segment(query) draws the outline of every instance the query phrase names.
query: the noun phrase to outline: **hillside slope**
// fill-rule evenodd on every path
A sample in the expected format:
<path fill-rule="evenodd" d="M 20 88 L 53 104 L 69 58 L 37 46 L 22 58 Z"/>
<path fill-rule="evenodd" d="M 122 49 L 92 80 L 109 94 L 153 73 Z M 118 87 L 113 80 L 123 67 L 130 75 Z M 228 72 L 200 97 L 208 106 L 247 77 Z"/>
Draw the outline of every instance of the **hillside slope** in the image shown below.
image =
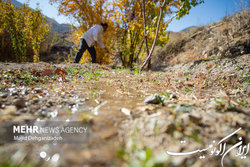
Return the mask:
<path fill-rule="evenodd" d="M 170 42 L 165 47 L 161 48 L 157 48 L 154 54 L 154 60 L 153 62 L 154 66 L 163 65 L 171 65 L 190 62 L 191 61 L 210 60 L 223 58 L 228 57 L 235 57 L 241 55 L 250 53 L 250 11 L 244 10 L 239 13 L 235 13 L 234 15 L 227 17 L 223 18 L 222 20 L 203 27 L 193 27 L 187 31 L 177 32 L 178 33 L 170 32 Z"/>

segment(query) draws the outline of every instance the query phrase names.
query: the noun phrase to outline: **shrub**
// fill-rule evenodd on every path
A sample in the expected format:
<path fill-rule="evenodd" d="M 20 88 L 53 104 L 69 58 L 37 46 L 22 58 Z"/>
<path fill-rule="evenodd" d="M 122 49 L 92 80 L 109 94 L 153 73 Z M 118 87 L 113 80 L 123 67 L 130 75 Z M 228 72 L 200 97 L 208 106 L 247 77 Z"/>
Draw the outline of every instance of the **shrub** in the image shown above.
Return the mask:
<path fill-rule="evenodd" d="M 5 0 L 7 1 L 0 0 L 0 26 L 1 46 L 0 45 L 1 53 L 1 60 L 9 57 L 14 58 L 12 55 L 11 56 L 8 54 L 15 54 L 15 60 L 18 62 L 22 62 L 27 60 L 27 51 L 34 56 L 34 60 L 35 62 L 39 60 L 39 54 L 41 42 L 45 40 L 46 37 L 50 30 L 50 25 L 46 21 L 45 17 L 41 13 L 39 9 L 32 10 L 25 4 L 20 7 L 21 8 L 14 7 L 10 0 Z M 11 44 L 12 48 L 7 47 Z M 8 44 L 8 46 L 5 45 Z"/>

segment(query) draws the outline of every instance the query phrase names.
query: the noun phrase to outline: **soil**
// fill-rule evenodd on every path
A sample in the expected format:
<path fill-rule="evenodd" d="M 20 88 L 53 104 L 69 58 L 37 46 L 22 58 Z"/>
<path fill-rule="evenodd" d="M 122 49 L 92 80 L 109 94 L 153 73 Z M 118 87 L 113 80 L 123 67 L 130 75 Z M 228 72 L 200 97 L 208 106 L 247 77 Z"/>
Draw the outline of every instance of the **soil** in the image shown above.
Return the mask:
<path fill-rule="evenodd" d="M 109 66 L 103 66 L 92 64 L 65 64 L 31 63 L 20 64 L 12 63 L 0 63 L 1 72 L 0 111 L 0 123 L 31 121 L 37 122 L 42 121 L 59 121 L 63 122 L 76 121 L 88 126 L 87 140 L 79 143 L 35 142 L 28 143 L 22 142 L 3 142 L 0 146 L 0 165 L 24 166 L 82 166 L 86 167 L 113 166 L 205 166 L 221 166 L 221 162 L 226 166 L 250 166 L 250 157 L 248 153 L 244 156 L 235 156 L 240 146 L 230 151 L 229 149 L 240 141 L 244 141 L 241 148 L 245 151 L 250 138 L 249 130 L 250 126 L 249 108 L 250 100 L 249 74 L 250 54 L 246 54 L 238 57 L 213 60 L 205 60 L 156 68 L 157 71 L 140 72 L 136 67 L 133 71 L 127 69 L 119 68 L 113 69 Z M 241 128 L 236 134 L 223 141 L 229 151 L 223 159 L 223 154 L 217 156 L 211 153 L 212 149 L 183 156 L 170 155 L 166 151 L 182 153 L 208 148 L 210 144 L 215 144 L 214 148 L 219 149 L 218 142 L 235 131 Z M 143 103 L 145 99 L 154 94 L 158 94 L 158 104 Z"/>

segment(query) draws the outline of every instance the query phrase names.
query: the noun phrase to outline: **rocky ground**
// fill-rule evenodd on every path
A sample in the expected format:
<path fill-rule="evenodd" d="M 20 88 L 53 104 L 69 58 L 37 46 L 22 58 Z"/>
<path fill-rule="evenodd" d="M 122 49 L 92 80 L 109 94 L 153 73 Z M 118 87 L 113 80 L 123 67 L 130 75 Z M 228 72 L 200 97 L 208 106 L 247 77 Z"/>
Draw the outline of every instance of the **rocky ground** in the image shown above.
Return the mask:
<path fill-rule="evenodd" d="M 222 166 L 221 162 L 226 166 L 250 166 L 250 157 L 246 146 L 249 142 L 250 136 L 249 132 L 250 126 L 249 108 L 250 100 L 249 73 L 250 55 L 246 54 L 239 57 L 211 60 L 205 60 L 158 68 L 159 71 L 141 72 L 136 68 L 132 71 L 121 68 L 112 69 L 108 66 L 68 64 L 29 63 L 25 64 L 5 63 L 0 64 L 1 73 L 0 110 L 0 123 L 17 122 L 30 120 L 39 121 L 43 120 L 52 121 L 77 121 L 88 124 L 89 137 L 87 142 L 77 143 L 66 143 L 62 144 L 56 143 L 0 143 L 0 166 L 85 166 L 135 166 L 149 167 L 164 166 Z M 241 127 L 237 133 L 222 142 L 227 143 L 225 152 L 217 156 L 211 152 L 215 148 L 219 149 L 218 142 Z M 165 151 L 183 153 L 208 148 L 211 144 L 215 145 L 207 150 L 183 156 L 171 155 Z M 241 155 L 236 155 L 240 147 L 229 149 L 240 141 L 243 141 L 241 147 L 243 151 Z"/>

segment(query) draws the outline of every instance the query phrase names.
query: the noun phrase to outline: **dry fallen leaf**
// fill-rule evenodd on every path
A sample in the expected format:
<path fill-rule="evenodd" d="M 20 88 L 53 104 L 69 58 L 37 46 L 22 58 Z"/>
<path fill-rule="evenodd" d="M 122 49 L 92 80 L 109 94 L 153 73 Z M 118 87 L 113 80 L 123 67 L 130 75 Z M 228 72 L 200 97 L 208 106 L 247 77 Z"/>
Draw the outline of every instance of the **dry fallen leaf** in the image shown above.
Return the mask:
<path fill-rule="evenodd" d="M 47 69 L 49 68 L 45 69 L 42 73 L 43 78 L 45 76 L 49 76 L 53 75 L 53 73 L 52 69 Z"/>

